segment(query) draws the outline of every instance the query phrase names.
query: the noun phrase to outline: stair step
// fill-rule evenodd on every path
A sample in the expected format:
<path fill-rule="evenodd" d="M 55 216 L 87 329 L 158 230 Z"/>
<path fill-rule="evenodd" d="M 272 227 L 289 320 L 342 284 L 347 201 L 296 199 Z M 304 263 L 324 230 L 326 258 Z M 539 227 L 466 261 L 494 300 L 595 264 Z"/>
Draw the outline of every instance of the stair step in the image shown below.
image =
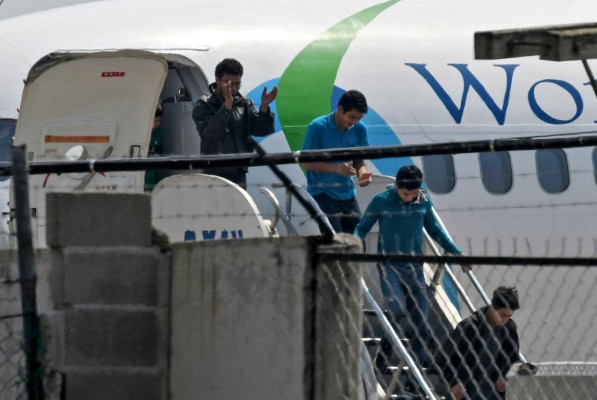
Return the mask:
<path fill-rule="evenodd" d="M 364 315 L 369 316 L 377 316 L 377 314 L 375 310 L 371 309 L 363 309 L 363 311 Z M 384 308 L 383 312 L 385 316 L 389 318 L 390 314 L 389 310 L 385 310 Z"/>
<path fill-rule="evenodd" d="M 390 366 L 385 367 L 383 374 L 393 374 L 398 371 L 399 368 L 401 368 L 403 373 L 407 373 L 410 369 L 407 365 L 401 366 L 403 367 L 390 365 Z M 419 368 L 420 372 L 424 373 L 429 369 L 425 367 L 423 368 Z"/>
<path fill-rule="evenodd" d="M 399 400 L 425 400 L 429 399 L 429 397 L 425 395 L 403 393 L 401 394 L 393 394 L 389 397 L 392 399 Z M 447 398 L 443 396 L 436 396 L 436 399 L 441 400 L 447 400 Z"/>
<path fill-rule="evenodd" d="M 363 337 L 362 340 L 365 345 L 367 345 L 376 346 L 381 344 L 381 338 L 375 337 Z"/>

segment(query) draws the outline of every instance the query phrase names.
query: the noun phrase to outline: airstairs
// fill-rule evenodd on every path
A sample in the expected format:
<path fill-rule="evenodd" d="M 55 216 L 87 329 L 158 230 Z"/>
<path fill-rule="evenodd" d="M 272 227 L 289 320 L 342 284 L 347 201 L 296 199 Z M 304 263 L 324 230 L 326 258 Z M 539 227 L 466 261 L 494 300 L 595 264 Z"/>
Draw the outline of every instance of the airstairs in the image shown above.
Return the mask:
<path fill-rule="evenodd" d="M 375 289 L 379 287 L 379 278 L 375 268 L 364 268 L 362 286 L 365 300 L 361 352 L 362 398 L 366 400 L 394 399 L 399 400 L 432 399 L 438 400 L 447 398 L 437 394 L 434 387 L 429 381 L 426 368 L 421 368 L 414 360 L 409 341 L 405 336 L 402 329 L 395 329 L 391 322 L 391 318 L 387 310 L 382 309 L 383 302 L 380 291 Z M 431 352 L 440 340 L 452 331 L 461 319 L 457 301 L 450 298 L 444 289 L 443 282 L 448 280 L 471 313 L 475 307 L 452 271 L 451 266 L 423 264 L 430 302 L 430 315 L 436 315 L 429 320 L 431 335 L 429 346 Z M 261 192 L 270 202 L 274 210 L 274 216 L 271 222 L 271 229 L 277 233 L 277 226 L 281 222 L 288 235 L 298 235 L 298 230 L 293 222 L 291 210 L 292 202 L 289 194 L 286 200 L 286 211 L 280 204 L 269 188 L 260 188 Z M 390 184 L 394 184 L 394 179 L 386 176 L 373 176 L 373 183 L 366 188 L 359 188 L 357 197 L 363 211 L 374 194 L 382 191 Z M 442 254 L 429 235 L 425 233 L 425 253 L 438 256 Z M 368 236 L 366 246 L 369 252 L 375 252 L 377 237 L 376 225 Z M 471 271 L 467 275 L 485 302 L 489 305 L 489 299 Z M 319 211 L 316 201 L 301 187 L 296 187 Z M 382 350 L 382 343 L 391 345 L 390 357 L 385 359 Z M 437 220 L 442 221 L 436 213 Z"/>
<path fill-rule="evenodd" d="M 379 278 L 365 275 L 362 284 L 365 296 L 364 322 L 362 335 L 361 358 L 361 366 L 363 382 L 363 399 L 442 399 L 433 393 L 432 389 L 425 379 L 423 372 L 415 363 L 410 348 L 408 339 L 398 336 L 392 327 L 388 314 L 380 307 L 379 294 L 373 295 L 368 287 L 368 282 Z M 270 189 L 261 187 L 260 192 L 269 200 L 274 210 L 274 216 L 270 222 L 274 230 L 280 221 L 289 235 L 298 235 L 298 230 L 294 225 L 290 213 L 284 210 Z M 384 337 L 391 343 L 393 356 L 388 360 L 388 367 L 381 370 L 375 366 L 375 360 L 380 358 L 382 341 Z M 378 188 L 387 184 L 386 177 L 376 177 L 373 187 Z M 316 202 L 301 186 L 295 187 L 318 209 Z M 286 210 L 291 209 L 292 203 L 289 195 L 286 201 Z M 373 250 L 376 246 L 367 246 Z M 425 266 L 431 272 L 432 268 Z M 376 281 L 373 286 L 379 286 Z"/>

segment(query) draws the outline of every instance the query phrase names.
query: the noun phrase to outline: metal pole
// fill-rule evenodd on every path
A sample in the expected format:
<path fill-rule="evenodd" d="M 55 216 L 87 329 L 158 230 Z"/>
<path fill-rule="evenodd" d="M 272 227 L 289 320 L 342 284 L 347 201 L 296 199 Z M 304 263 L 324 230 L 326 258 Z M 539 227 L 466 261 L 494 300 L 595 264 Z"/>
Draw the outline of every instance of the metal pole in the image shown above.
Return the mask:
<path fill-rule="evenodd" d="M 582 59 L 582 63 L 585 70 L 589 78 L 589 82 L 594 91 L 594 92 L 597 98 L 597 82 L 596 82 L 591 69 L 586 59 Z"/>
<path fill-rule="evenodd" d="M 33 248 L 31 220 L 31 211 L 29 199 L 28 174 L 26 155 L 26 146 L 13 146 L 12 151 L 13 181 L 14 195 L 16 207 L 16 225 L 18 248 L 18 255 L 24 335 L 24 349 L 26 357 L 26 387 L 29 400 L 40 400 L 44 398 L 42 378 L 42 366 L 39 359 L 39 350 L 40 330 L 36 304 L 36 272 Z"/>
<path fill-rule="evenodd" d="M 58 173 L 129 171 L 137 171 L 151 169 L 175 170 L 250 166 L 264 166 L 301 163 L 320 161 L 324 162 L 341 161 L 360 159 L 377 159 L 409 156 L 413 157 L 437 154 L 462 154 L 501 151 L 520 151 L 538 149 L 584 147 L 597 145 L 596 131 L 584 132 L 587 136 L 542 138 L 526 137 L 503 139 L 457 142 L 391 146 L 375 146 L 352 148 L 331 149 L 267 154 L 244 153 L 217 155 L 157 157 L 153 158 L 102 159 L 94 160 L 33 162 L 29 166 L 29 175 Z M 8 176 L 12 174 L 10 163 L 0 162 L 0 176 Z"/>

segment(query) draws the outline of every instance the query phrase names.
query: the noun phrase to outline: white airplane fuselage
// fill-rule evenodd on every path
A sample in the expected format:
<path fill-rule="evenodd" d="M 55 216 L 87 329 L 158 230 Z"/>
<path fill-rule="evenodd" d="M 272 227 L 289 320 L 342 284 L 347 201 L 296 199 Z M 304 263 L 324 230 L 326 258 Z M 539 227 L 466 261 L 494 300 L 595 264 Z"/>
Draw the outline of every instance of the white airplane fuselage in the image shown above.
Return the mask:
<path fill-rule="evenodd" d="M 551 63 L 532 57 L 494 61 L 477 61 L 473 54 L 473 36 L 475 31 L 597 21 L 597 11 L 590 0 L 568 2 L 567 6 L 555 1 L 495 2 L 430 0 L 315 2 L 289 4 L 281 1 L 229 2 L 178 0 L 164 4 L 156 0 L 111 0 L 56 9 L 6 20 L 0 23 L 0 50 L 3 62 L 0 79 L 6 89 L 0 95 L 0 119 L 15 120 L 19 106 L 22 114 L 36 115 L 36 109 L 22 96 L 22 82 L 35 62 L 47 54 L 58 51 L 85 52 L 124 49 L 138 49 L 181 56 L 193 64 L 192 72 L 182 84 L 173 71 L 166 76 L 164 89 L 156 94 L 165 104 L 164 129 L 170 133 L 164 146 L 173 154 L 199 154 L 199 139 L 190 116 L 193 104 L 213 80 L 215 65 L 224 57 L 234 57 L 245 65 L 242 93 L 259 104 L 262 88 L 277 85 L 280 93 L 272 108 L 276 114 L 276 132 L 260 142 L 269 153 L 300 150 L 306 126 L 313 118 L 333 111 L 341 92 L 355 87 L 366 95 L 370 109 L 363 121 L 368 125 L 370 145 L 418 144 L 530 136 L 560 135 L 594 131 L 597 120 L 597 101 L 580 62 Z M 597 251 L 592 226 L 597 220 L 594 210 L 597 197 L 594 148 L 564 149 L 570 182 L 555 193 L 547 193 L 538 178 L 535 151 L 510 152 L 506 159 L 511 165 L 511 186 L 500 193 L 489 192 L 482 178 L 479 154 L 454 155 L 454 186 L 444 194 L 430 190 L 434 204 L 454 239 L 470 254 L 588 255 Z M 249 192 L 265 215 L 272 209 L 258 191 L 260 186 L 268 186 L 278 181 L 266 167 L 254 167 L 249 173 Z M 367 161 L 375 174 L 394 176 L 400 166 L 411 162 L 426 168 L 421 157 Z M 149 138 L 151 116 L 140 112 L 127 124 L 141 126 L 143 142 Z M 296 164 L 281 167 L 297 183 L 306 184 L 303 172 Z M 32 131 L 62 121 L 64 116 L 47 114 L 49 120 L 40 119 Z M 16 143 L 23 142 L 28 121 L 18 121 Z M 127 151 L 114 151 L 110 157 L 127 157 Z M 303 233 L 314 233 L 312 225 L 304 228 Z M 183 96 L 177 98 L 177 90 L 184 86 Z M 276 193 L 283 204 L 283 194 L 279 189 Z M 94 115 L 81 115 L 81 119 L 98 117 Z"/>

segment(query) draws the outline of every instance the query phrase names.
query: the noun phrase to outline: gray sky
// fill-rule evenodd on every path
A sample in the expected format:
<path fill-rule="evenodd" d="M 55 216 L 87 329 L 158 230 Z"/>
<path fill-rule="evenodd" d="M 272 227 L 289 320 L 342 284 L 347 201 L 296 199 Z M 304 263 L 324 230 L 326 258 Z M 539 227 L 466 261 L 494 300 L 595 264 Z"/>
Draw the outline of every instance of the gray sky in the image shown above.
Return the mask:
<path fill-rule="evenodd" d="M 92 2 L 97 0 L 0 0 L 0 20 L 3 19 L 42 10 L 80 3 Z"/>

